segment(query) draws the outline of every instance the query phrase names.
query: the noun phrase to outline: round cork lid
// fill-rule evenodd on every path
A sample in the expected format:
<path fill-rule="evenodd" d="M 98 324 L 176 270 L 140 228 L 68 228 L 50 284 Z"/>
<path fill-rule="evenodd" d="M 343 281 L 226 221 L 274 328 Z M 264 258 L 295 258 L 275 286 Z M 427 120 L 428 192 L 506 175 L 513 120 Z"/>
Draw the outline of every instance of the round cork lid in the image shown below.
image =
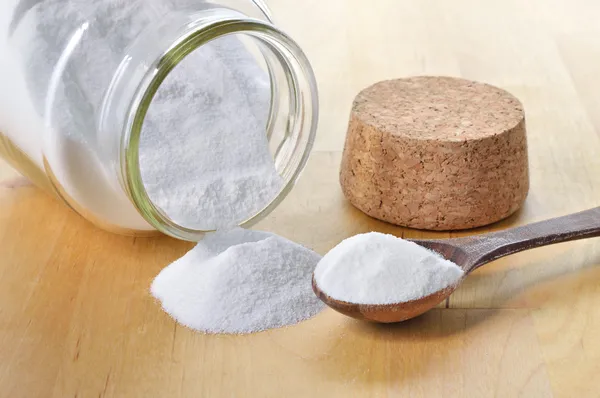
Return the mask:
<path fill-rule="evenodd" d="M 362 91 L 354 101 L 343 157 L 340 178 L 344 194 L 357 207 L 371 216 L 400 225 L 424 229 L 445 230 L 470 228 L 495 222 L 510 215 L 520 207 L 526 197 L 529 185 L 524 110 L 519 100 L 509 93 L 491 85 L 450 77 L 414 77 L 380 82 Z"/>

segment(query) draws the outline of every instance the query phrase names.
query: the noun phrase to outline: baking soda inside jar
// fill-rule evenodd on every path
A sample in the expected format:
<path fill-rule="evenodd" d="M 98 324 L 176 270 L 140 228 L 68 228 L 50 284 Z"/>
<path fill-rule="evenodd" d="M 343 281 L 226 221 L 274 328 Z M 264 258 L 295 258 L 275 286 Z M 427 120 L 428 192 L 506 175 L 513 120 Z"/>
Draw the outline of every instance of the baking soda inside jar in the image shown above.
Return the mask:
<path fill-rule="evenodd" d="M 275 165 L 275 153 L 271 153 L 267 134 L 272 98 L 268 69 L 255 55 L 257 50 L 254 43 L 236 35 L 230 35 L 215 40 L 197 49 L 176 66 L 166 78 L 156 93 L 146 115 L 140 140 L 139 159 L 143 182 L 149 197 L 167 217 L 182 226 L 199 230 L 213 230 L 232 227 L 243 222 L 263 209 L 278 195 L 285 184 Z"/>
<path fill-rule="evenodd" d="M 274 209 L 291 188 L 307 160 L 312 146 L 317 120 L 316 88 L 311 80 L 298 80 L 298 69 L 281 64 L 281 60 L 270 47 L 251 35 L 241 33 L 222 36 L 199 47 L 178 62 L 157 87 L 148 106 L 140 131 L 138 152 L 140 186 L 132 191 L 142 194 L 138 211 L 151 210 L 144 215 L 162 228 L 156 228 L 178 238 L 196 240 L 205 232 L 252 225 Z M 311 92 L 313 97 L 305 97 L 302 92 Z"/>
<path fill-rule="evenodd" d="M 223 4 L 217 0 L 180 7 L 177 2 L 152 3 L 136 1 L 118 5 L 111 1 L 86 2 L 51 0 L 23 6 L 21 1 L 0 2 L 0 27 L 5 27 L 5 35 L 0 35 L 0 56 L 9 66 L 0 78 L 9 89 L 0 92 L 0 156 L 95 225 L 113 232 L 139 236 L 158 231 L 180 239 L 198 241 L 209 231 L 239 225 L 245 227 L 263 218 L 286 196 L 307 161 L 316 131 L 318 108 L 316 84 L 310 64 L 296 42 L 274 25 L 264 3 L 249 0 Z"/>

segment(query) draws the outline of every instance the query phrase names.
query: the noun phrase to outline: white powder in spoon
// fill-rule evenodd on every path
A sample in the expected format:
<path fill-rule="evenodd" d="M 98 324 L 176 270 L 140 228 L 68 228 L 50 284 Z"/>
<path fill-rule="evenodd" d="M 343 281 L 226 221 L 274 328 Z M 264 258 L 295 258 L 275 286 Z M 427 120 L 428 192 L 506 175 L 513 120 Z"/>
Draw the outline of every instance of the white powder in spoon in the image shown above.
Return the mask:
<path fill-rule="evenodd" d="M 414 243 L 391 235 L 372 232 L 354 236 L 343 241 L 324 256 L 317 266 L 314 273 L 315 280 L 320 289 L 330 297 L 337 300 L 360 304 L 389 304 L 409 301 L 421 298 L 457 283 L 463 277 L 464 271 L 455 264 L 443 258 L 438 254 Z"/>
<path fill-rule="evenodd" d="M 161 302 L 164 309 L 181 324 L 206 333 L 250 333 L 294 324 L 316 315 L 323 307 L 312 291 L 311 276 L 317 263 L 321 258 L 318 254 L 293 242 L 273 234 L 236 228 L 232 230 L 209 234 L 190 252 L 161 271 L 151 286 L 151 292 Z"/>

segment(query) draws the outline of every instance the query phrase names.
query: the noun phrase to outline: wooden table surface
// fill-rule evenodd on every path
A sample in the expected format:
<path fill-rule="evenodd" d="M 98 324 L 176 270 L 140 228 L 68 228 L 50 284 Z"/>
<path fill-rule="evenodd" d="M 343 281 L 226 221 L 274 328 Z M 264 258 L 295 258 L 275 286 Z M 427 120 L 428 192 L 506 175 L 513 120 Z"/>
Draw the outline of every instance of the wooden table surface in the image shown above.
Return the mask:
<path fill-rule="evenodd" d="M 147 239 L 116 236 L 97 229 L 24 181 L 3 162 L 0 169 L 0 396 L 5 397 L 413 397 L 600 397 L 600 258 L 600 239 L 567 243 L 506 257 L 475 272 L 449 300 L 448 308 L 439 308 L 415 320 L 392 326 L 377 326 L 348 319 L 330 310 L 298 326 L 244 336 L 202 335 L 175 324 L 148 294 L 149 283 L 161 269 L 192 246 L 166 237 Z M 321 91 L 321 121 L 314 154 L 299 184 L 285 202 L 257 228 L 273 231 L 324 253 L 343 239 L 357 233 L 374 230 L 410 237 L 446 237 L 460 234 L 428 233 L 400 228 L 370 219 L 349 205 L 342 196 L 337 179 L 340 156 L 352 97 L 362 88 L 378 80 L 420 74 L 453 75 L 488 82 L 509 90 L 524 102 L 528 120 L 532 187 L 524 209 L 506 221 L 472 233 L 527 223 L 598 206 L 600 200 L 600 1 L 514 0 L 490 1 L 470 0 L 329 0 L 269 1 L 281 25 L 299 41 L 314 65 Z"/>

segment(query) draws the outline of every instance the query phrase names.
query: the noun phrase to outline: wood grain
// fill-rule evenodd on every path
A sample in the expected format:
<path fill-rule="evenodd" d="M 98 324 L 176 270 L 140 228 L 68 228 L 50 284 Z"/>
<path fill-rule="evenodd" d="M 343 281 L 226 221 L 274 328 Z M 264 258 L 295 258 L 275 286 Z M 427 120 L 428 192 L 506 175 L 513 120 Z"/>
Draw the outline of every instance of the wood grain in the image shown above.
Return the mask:
<path fill-rule="evenodd" d="M 474 272 L 446 303 L 450 308 L 437 310 L 404 325 L 377 327 L 346 318 L 330 310 L 295 327 L 247 336 L 203 336 L 176 325 L 147 294 L 149 283 L 162 267 L 188 250 L 191 245 L 166 238 L 135 238 L 116 236 L 99 230 L 21 180 L 5 165 L 0 165 L 0 397 L 305 397 L 309 396 L 356 397 L 514 397 L 599 397 L 597 376 L 600 371 L 600 240 L 569 242 L 507 257 Z M 476 232 L 495 230 L 567 214 L 600 205 L 600 55 L 600 3 L 592 0 L 515 0 L 495 1 L 461 0 L 380 0 L 370 3 L 359 0 L 302 1 L 268 0 L 279 22 L 304 48 L 316 70 L 322 101 L 320 130 L 310 164 L 291 196 L 267 219 L 257 226 L 286 236 L 324 253 L 348 235 L 374 230 L 415 238 L 443 238 L 451 235 L 403 229 L 368 218 L 345 201 L 338 185 L 338 167 L 352 99 L 359 90 L 379 80 L 419 74 L 444 74 L 479 80 L 507 89 L 523 101 L 528 121 L 531 191 L 523 209 L 509 219 Z M 451 236 L 473 234 L 468 230 Z"/>
<path fill-rule="evenodd" d="M 470 273 L 482 266 L 509 255 L 550 245 L 578 240 L 600 237 L 600 207 L 591 209 L 546 220 L 506 229 L 456 238 L 442 239 L 411 239 L 413 242 L 432 250 L 461 267 L 466 273 Z"/>

